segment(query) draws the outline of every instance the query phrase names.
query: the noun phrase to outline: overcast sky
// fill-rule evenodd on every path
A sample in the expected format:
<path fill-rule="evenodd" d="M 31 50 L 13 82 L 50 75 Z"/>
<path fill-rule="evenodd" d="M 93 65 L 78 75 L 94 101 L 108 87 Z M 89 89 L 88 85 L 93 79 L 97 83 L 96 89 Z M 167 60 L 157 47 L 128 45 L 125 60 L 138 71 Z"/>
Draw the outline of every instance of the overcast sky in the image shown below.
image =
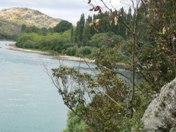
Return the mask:
<path fill-rule="evenodd" d="M 86 15 L 84 16 L 93 15 L 93 13 L 89 11 L 87 11 L 91 8 L 87 3 L 88 0 L 0 0 L 0 9 L 15 7 L 25 7 L 33 9 L 36 9 L 46 14 L 55 18 L 59 18 L 67 20 L 75 24 L 79 19 L 81 14 L 83 13 Z M 125 4 L 120 2 L 125 0 L 111 0 L 114 1 L 115 1 L 115 4 L 116 8 L 119 8 L 123 5 Z M 91 0 L 95 3 L 93 4 L 99 4 L 95 1 L 97 0 Z M 106 0 L 109 2 L 110 0 Z M 104 8 L 103 6 L 102 4 L 102 8 Z M 124 3 L 126 4 L 128 3 Z"/>

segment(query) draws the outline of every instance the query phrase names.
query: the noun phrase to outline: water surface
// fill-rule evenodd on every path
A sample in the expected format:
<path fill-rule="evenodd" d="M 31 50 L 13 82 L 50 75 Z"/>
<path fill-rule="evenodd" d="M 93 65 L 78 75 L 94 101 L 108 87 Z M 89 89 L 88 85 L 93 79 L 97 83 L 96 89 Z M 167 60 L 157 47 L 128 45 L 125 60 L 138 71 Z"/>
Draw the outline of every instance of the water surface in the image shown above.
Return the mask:
<path fill-rule="evenodd" d="M 32 53 L 28 53 L 16 51 L 9 50 L 7 44 L 11 44 L 15 42 L 0 41 L 0 100 L 0 132 L 61 132 L 66 126 L 67 112 L 67 108 L 65 107 L 61 98 L 48 75 L 46 73 L 46 68 L 45 70 L 44 65 L 49 69 L 54 68 L 61 64 L 67 65 L 71 67 L 78 67 L 76 66 L 86 67 L 86 64 L 70 61 L 63 61 L 55 60 L 50 57 Z"/>

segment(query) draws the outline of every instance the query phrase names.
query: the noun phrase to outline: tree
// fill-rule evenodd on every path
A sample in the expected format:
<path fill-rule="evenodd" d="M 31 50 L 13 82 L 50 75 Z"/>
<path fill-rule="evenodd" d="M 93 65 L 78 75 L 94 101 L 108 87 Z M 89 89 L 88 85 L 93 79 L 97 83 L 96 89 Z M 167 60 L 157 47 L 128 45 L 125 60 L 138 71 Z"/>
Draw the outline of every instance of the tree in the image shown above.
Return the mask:
<path fill-rule="evenodd" d="M 119 19 L 120 19 L 120 22 L 118 23 L 118 29 L 117 30 L 118 32 L 117 32 L 119 35 L 121 35 L 123 38 L 126 38 L 127 35 L 126 34 L 127 34 L 127 29 L 126 26 L 124 25 L 124 22 L 128 24 L 130 22 L 130 20 L 128 21 L 126 20 L 126 14 L 123 8 L 120 9 L 120 13 L 121 15 L 120 15 Z M 122 22 L 123 22 L 123 23 Z M 128 23 L 127 22 L 128 22 Z"/>
<path fill-rule="evenodd" d="M 94 30 L 92 26 L 90 25 L 92 22 L 92 18 L 93 17 L 89 16 L 88 17 L 85 24 L 83 32 L 83 37 L 82 35 L 83 39 L 83 46 L 88 45 L 90 45 L 88 43 L 90 39 L 93 35 L 94 34 Z"/>
<path fill-rule="evenodd" d="M 46 28 L 41 28 L 38 32 L 40 33 L 38 34 L 44 35 L 48 35 L 46 34 L 50 31 Z"/>
<path fill-rule="evenodd" d="M 75 30 L 74 37 L 76 39 L 74 39 L 76 43 L 78 43 L 79 48 L 83 43 L 83 32 L 85 24 L 85 19 L 84 14 L 82 14 L 79 21 L 78 20 L 77 25 Z"/>
<path fill-rule="evenodd" d="M 118 41 L 121 48 L 127 47 L 121 51 L 117 45 L 112 43 L 111 47 L 101 47 L 95 59 L 96 68 L 99 72 L 97 73 L 93 70 L 93 74 L 84 73 L 81 71 L 71 68 L 61 66 L 57 69 L 53 69 L 54 82 L 65 103 L 71 111 L 83 119 L 91 131 L 99 131 L 97 132 L 106 131 L 138 131 L 142 129 L 141 127 L 140 120 L 147 106 L 152 99 L 153 95 L 159 92 L 161 85 L 171 80 L 175 77 L 175 50 L 171 47 L 174 47 L 172 42 L 174 31 L 175 25 L 171 22 L 176 22 L 175 9 L 176 5 L 174 4 L 173 0 L 169 1 L 164 0 L 160 1 L 145 0 L 137 0 L 135 1 L 131 0 L 132 4 L 132 15 L 127 17 L 126 16 L 123 10 L 119 11 L 116 15 L 112 17 L 112 21 L 114 21 L 116 17 L 120 26 L 119 34 L 125 38 L 125 42 L 125 46 L 121 46 L 124 42 L 124 41 Z M 124 64 L 118 64 L 119 55 L 124 56 L 126 63 Z M 95 5 L 90 10 L 95 11 L 102 12 L 101 7 Z M 101 0 L 102 4 L 108 9 L 111 17 L 113 12 L 103 0 Z M 131 53 L 120 53 L 126 49 Z M 94 40 L 98 39 L 102 39 L 101 37 L 94 35 L 95 36 Z M 169 7 L 169 14 L 166 10 L 164 10 Z M 126 18 L 132 21 L 127 23 Z M 89 0 L 89 4 L 92 6 L 91 0 Z M 141 78 L 141 80 L 137 80 L 137 76 Z M 128 72 L 125 74 L 120 70 Z M 160 18 L 162 18 L 163 22 L 160 22 Z M 143 35 L 149 34 L 146 36 L 140 36 Z M 109 41 L 107 45 L 112 42 Z M 107 27 L 110 31 L 109 26 Z"/>
<path fill-rule="evenodd" d="M 26 29 L 26 25 L 24 24 L 22 24 L 21 28 L 21 32 L 24 32 Z"/>
<path fill-rule="evenodd" d="M 120 43 L 117 43 L 122 40 L 124 39 L 120 36 L 118 36 L 112 32 L 108 32 L 110 33 L 98 33 L 92 36 L 89 42 L 89 45 L 92 47 L 102 48 L 101 47 L 111 48 Z"/>
<path fill-rule="evenodd" d="M 98 54 L 95 61 L 98 69 L 100 73 L 95 75 L 96 76 L 89 74 L 80 72 L 72 68 L 68 68 L 62 66 L 56 69 L 53 69 L 53 74 L 55 81 L 53 80 L 55 84 L 65 103 L 72 112 L 76 114 L 84 120 L 90 129 L 90 130 L 99 132 L 104 131 L 119 131 L 124 130 L 128 131 L 131 129 L 133 120 L 138 120 L 134 122 L 139 122 L 139 117 L 141 117 L 141 113 L 135 115 L 133 110 L 139 111 L 143 106 L 142 102 L 137 102 L 140 100 L 144 100 L 147 96 L 142 97 L 138 95 L 142 91 L 138 91 L 134 88 L 135 86 L 135 59 L 134 61 L 135 53 L 134 48 L 136 45 L 136 24 L 133 29 L 134 30 L 130 30 L 133 34 L 133 62 L 133 71 L 132 75 L 133 80 L 129 79 L 117 69 L 121 66 L 113 58 L 117 58 L 118 61 L 117 55 L 115 50 L 118 46 L 114 43 L 107 45 L 113 40 L 111 39 L 102 47 L 106 50 L 100 49 L 100 51 L 106 51 L 104 55 L 103 54 Z M 108 11 L 104 17 L 102 13 L 100 16 L 100 28 L 99 30 L 103 32 L 111 30 L 109 19 L 104 19 L 109 17 Z M 79 21 L 76 28 L 75 35 L 79 30 L 81 21 Z M 101 9 L 96 7 L 96 12 Z M 119 43 L 123 43 L 120 39 Z M 69 84 L 74 84 L 71 86 L 67 85 Z M 104 20 L 101 23 L 101 18 Z M 119 16 L 113 16 L 114 18 Z M 131 83 L 133 87 L 131 89 Z M 122 15 L 124 13 L 121 11 Z M 111 66 L 112 60 L 113 62 Z"/>
<path fill-rule="evenodd" d="M 103 71 L 104 72 L 97 76 L 99 77 L 93 77 L 90 75 L 86 73 L 81 73 L 78 71 L 72 68 L 62 67 L 62 66 L 57 69 L 53 69 L 53 74 L 56 80 L 54 81 L 56 81 L 55 85 L 56 85 L 60 94 L 62 95 L 64 102 L 69 108 L 73 112 L 77 114 L 80 118 L 84 120 L 91 130 L 96 131 L 112 131 L 116 130 L 116 131 L 121 129 L 120 124 L 124 124 L 120 120 L 116 120 L 116 117 L 120 119 L 125 120 L 126 117 L 122 115 L 126 110 L 122 107 L 126 107 L 127 103 L 123 100 L 129 100 L 124 96 L 118 96 L 121 94 L 128 94 L 127 90 L 128 90 L 124 83 L 114 74 L 114 76 L 111 76 L 112 72 L 108 70 L 102 69 Z M 115 89 L 117 84 L 119 85 L 119 89 L 120 93 L 114 92 Z M 74 86 L 70 87 L 66 82 L 74 84 Z M 61 83 L 58 83 L 60 79 Z"/>
<path fill-rule="evenodd" d="M 72 28 L 72 24 L 70 22 L 63 20 L 61 22 L 54 27 L 54 31 L 59 33 L 62 32 L 66 32 L 64 31 L 68 30 Z"/>
<path fill-rule="evenodd" d="M 160 87 L 164 85 L 166 83 L 171 80 L 176 76 L 175 71 L 176 70 L 175 59 L 174 60 L 175 53 L 172 48 L 173 46 L 172 39 L 172 35 L 176 26 L 174 25 L 176 16 L 175 13 L 175 8 L 176 6 L 173 0 L 168 1 L 164 0 L 160 0 L 162 1 L 148 1 L 144 3 L 143 8 L 145 9 L 146 19 L 149 28 L 146 31 L 146 33 L 150 34 L 148 38 L 149 38 L 148 45 L 145 45 L 145 48 L 143 48 L 143 58 L 139 61 L 141 61 L 141 63 L 139 67 L 143 76 L 144 76 L 153 89 L 154 91 L 158 92 L 160 91 Z M 143 65 L 141 68 L 141 64 Z"/>
<path fill-rule="evenodd" d="M 70 111 L 68 114 L 67 127 L 68 128 L 63 131 L 66 132 L 86 132 L 87 128 L 87 127 L 84 121 L 79 118 L 81 117 L 79 117 L 72 112 Z"/>
<path fill-rule="evenodd" d="M 40 29 L 35 26 L 29 26 L 31 27 L 26 27 L 24 31 L 24 32 L 29 33 L 35 32 L 36 34 L 39 30 Z M 24 29 L 24 26 L 23 27 Z"/>

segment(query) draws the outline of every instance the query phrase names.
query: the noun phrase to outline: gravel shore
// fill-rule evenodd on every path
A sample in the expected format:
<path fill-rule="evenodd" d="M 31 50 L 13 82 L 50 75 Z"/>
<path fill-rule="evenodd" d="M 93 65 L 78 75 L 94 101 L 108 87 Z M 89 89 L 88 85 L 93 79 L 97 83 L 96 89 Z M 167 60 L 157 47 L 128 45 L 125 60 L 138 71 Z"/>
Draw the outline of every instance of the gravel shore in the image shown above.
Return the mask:
<path fill-rule="evenodd" d="M 68 60 L 75 61 L 85 62 L 94 63 L 95 61 L 96 60 L 91 60 L 87 58 L 76 57 L 74 56 L 61 55 L 57 54 L 59 55 L 53 55 L 52 53 L 44 51 L 35 50 L 29 49 L 19 48 L 14 45 L 10 45 L 9 49 L 11 50 L 24 52 L 33 53 L 38 53 L 39 54 L 51 56 L 56 59 Z"/>

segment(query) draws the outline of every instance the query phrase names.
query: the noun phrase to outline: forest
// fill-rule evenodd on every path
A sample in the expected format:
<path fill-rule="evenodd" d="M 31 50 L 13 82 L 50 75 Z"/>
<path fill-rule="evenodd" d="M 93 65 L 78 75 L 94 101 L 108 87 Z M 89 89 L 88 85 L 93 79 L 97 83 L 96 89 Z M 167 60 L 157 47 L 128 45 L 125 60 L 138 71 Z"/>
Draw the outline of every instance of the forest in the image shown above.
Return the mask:
<path fill-rule="evenodd" d="M 77 56 L 91 58 L 93 59 L 97 50 L 101 48 L 102 47 L 112 47 L 114 46 L 121 41 L 127 40 L 127 36 L 129 36 L 129 32 L 126 30 L 125 25 L 123 25 L 121 21 L 117 25 L 113 25 L 115 24 L 109 22 L 111 17 L 109 12 L 107 10 L 106 12 L 92 16 L 88 16 L 88 18 L 85 18 L 84 14 L 82 14 L 79 21 L 78 21 L 76 26 L 72 26 L 72 24 L 64 20 L 59 23 L 56 27 L 48 29 L 44 28 L 40 29 L 36 27 L 32 26 L 33 27 L 27 27 L 24 25 L 22 25 L 21 32 L 17 37 L 17 41 L 16 46 L 19 47 L 24 48 L 37 49 L 41 50 L 48 51 L 58 54 L 64 54 L 72 56 Z M 129 9 L 128 13 L 124 12 L 124 11 L 123 7 L 120 11 L 121 14 L 120 19 L 127 23 L 132 19 L 131 9 Z M 100 18 L 102 20 L 99 22 Z"/>
<path fill-rule="evenodd" d="M 68 132 L 104 132 L 133 131 L 135 132 L 142 131 L 143 126 L 141 119 L 148 105 L 160 91 L 161 87 L 176 77 L 176 5 L 175 0 L 162 0 L 158 1 L 148 0 L 143 0 L 131 3 L 134 5 L 126 11 L 122 8 L 119 10 L 113 10 L 109 8 L 104 0 L 99 0 L 107 7 L 107 11 L 102 11 L 99 5 L 95 5 L 89 10 L 98 13 L 93 16 L 88 16 L 87 18 L 82 14 L 76 26 L 72 26 L 72 24 L 66 21 L 63 21 L 53 28 L 47 29 L 39 29 L 35 27 L 27 27 L 23 24 L 21 34 L 18 35 L 16 39 L 16 46 L 24 48 L 36 49 L 53 52 L 59 54 L 64 54 L 74 56 L 87 57 L 91 59 L 95 59 L 96 69 L 100 73 L 84 73 L 78 70 L 80 69 L 69 68 L 65 66 L 61 66 L 52 70 L 53 74 L 53 81 L 66 106 L 70 109 L 67 128 L 63 131 Z M 119 71 L 119 69 L 128 71 L 132 77 L 126 76 Z M 92 4 L 92 0 L 89 0 L 88 4 Z"/>

